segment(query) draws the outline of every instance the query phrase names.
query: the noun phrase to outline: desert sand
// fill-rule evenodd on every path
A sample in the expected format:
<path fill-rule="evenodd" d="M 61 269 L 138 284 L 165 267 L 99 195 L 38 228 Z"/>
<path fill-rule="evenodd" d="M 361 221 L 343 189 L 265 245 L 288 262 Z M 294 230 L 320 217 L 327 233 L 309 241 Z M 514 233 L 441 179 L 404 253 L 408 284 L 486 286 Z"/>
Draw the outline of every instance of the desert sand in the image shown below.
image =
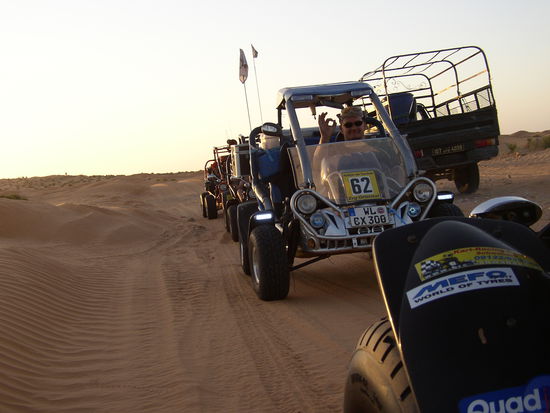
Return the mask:
<path fill-rule="evenodd" d="M 220 219 L 206 220 L 200 213 L 199 194 L 202 190 L 202 172 L 146 174 L 127 176 L 57 176 L 0 180 L 0 412 L 340 412 L 347 364 L 362 330 L 385 314 L 369 255 L 364 253 L 334 257 L 293 272 L 289 297 L 281 302 L 262 302 L 254 295 L 249 278 L 240 270 L 238 245 L 232 242 Z M 550 149 L 513 154 L 504 146 L 499 157 L 481 164 L 481 185 L 477 194 L 457 196 L 456 202 L 467 214 L 475 204 L 498 195 L 519 195 L 540 203 L 545 213 L 537 228 L 550 221 Z M 439 181 L 438 187 L 454 189 L 452 183 Z M 524 138 L 511 136 L 501 141 L 508 142 Z"/>

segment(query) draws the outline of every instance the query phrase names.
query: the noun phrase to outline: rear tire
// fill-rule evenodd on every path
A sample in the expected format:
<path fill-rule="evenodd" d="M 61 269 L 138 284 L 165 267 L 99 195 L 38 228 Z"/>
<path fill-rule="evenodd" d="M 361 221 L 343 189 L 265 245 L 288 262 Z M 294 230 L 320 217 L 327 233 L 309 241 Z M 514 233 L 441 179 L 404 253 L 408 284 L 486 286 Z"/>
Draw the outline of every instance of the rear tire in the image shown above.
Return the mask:
<path fill-rule="evenodd" d="M 464 213 L 462 211 L 457 205 L 445 202 L 441 202 L 443 203 L 438 203 L 432 206 L 430 210 L 428 215 L 430 218 L 455 216 L 460 217 L 464 217 Z"/>
<path fill-rule="evenodd" d="M 250 266 L 248 250 L 248 235 L 250 218 L 253 213 L 257 211 L 258 207 L 255 201 L 242 203 L 237 205 L 237 214 L 238 236 L 240 251 L 240 260 L 243 271 L 246 275 L 250 275 Z"/>
<path fill-rule="evenodd" d="M 383 318 L 368 328 L 360 339 L 349 365 L 344 396 L 344 413 L 370 413 L 378 412 L 419 413 L 408 379 L 391 326 L 387 318 Z"/>
<path fill-rule="evenodd" d="M 235 242 L 239 241 L 238 225 L 237 218 L 237 205 L 235 204 L 231 204 L 227 210 L 227 216 L 229 224 L 229 231 L 231 235 L 231 239 Z"/>
<path fill-rule="evenodd" d="M 206 210 L 207 218 L 209 219 L 213 219 L 217 218 L 217 209 L 216 200 L 214 196 L 208 193 L 205 197 Z"/>
<path fill-rule="evenodd" d="M 473 163 L 468 165 L 455 169 L 454 174 L 454 179 L 455 185 L 457 189 L 460 193 L 468 194 L 473 193 L 479 188 L 480 178 L 479 168 L 477 163 Z"/>
<path fill-rule="evenodd" d="M 261 300 L 267 301 L 280 300 L 286 298 L 289 292 L 290 278 L 285 248 L 281 234 L 273 225 L 265 224 L 254 228 L 250 235 L 249 242 L 249 252 L 252 284 L 256 293 Z"/>

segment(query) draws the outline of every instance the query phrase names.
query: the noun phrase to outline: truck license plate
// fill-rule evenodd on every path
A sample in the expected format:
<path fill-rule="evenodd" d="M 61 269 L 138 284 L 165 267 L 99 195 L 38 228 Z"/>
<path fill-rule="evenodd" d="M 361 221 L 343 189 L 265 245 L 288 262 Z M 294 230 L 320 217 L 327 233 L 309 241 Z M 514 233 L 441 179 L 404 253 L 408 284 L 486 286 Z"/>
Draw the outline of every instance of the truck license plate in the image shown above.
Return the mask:
<path fill-rule="evenodd" d="M 364 227 L 380 225 L 385 225 L 393 223 L 393 216 L 389 215 L 385 206 L 366 206 L 362 207 L 348 208 L 348 216 L 346 220 L 346 226 L 349 228 Z"/>
<path fill-rule="evenodd" d="M 432 156 L 437 156 L 444 155 L 452 153 L 461 152 L 465 150 L 464 144 L 454 144 L 456 145 L 452 145 L 443 147 L 432 148 Z"/>

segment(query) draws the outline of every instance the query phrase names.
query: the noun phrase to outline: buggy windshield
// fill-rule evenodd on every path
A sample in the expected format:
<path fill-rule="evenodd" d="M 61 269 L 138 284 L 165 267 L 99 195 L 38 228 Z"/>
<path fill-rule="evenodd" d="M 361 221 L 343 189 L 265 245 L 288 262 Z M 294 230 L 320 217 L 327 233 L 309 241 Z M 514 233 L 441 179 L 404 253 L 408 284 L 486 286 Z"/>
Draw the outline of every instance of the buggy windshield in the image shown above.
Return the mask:
<path fill-rule="evenodd" d="M 330 143 L 318 145 L 308 145 L 306 149 L 312 166 L 312 175 L 317 192 L 338 205 L 393 199 L 403 188 L 407 182 L 403 159 L 391 138 L 372 138 L 368 139 Z M 297 149 L 294 147 L 289 149 L 296 186 L 304 189 L 304 176 Z"/>

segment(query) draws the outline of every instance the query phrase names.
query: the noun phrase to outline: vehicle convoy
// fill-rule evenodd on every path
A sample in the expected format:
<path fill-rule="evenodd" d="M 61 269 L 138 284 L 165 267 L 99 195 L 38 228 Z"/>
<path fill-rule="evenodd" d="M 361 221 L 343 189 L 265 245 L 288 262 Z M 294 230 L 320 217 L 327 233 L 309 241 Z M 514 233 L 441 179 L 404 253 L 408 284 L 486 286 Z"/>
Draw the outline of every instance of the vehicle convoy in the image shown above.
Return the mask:
<path fill-rule="evenodd" d="M 480 180 L 478 162 L 495 157 L 498 153 L 499 123 L 486 54 L 477 46 L 462 47 L 399 55 L 388 57 L 380 67 L 363 75 L 360 80 L 372 86 L 379 95 L 400 132 L 405 135 L 414 153 L 418 168 L 425 171 L 425 175 L 433 180 L 446 179 L 453 180 L 458 190 L 463 193 L 472 193 L 478 189 Z"/>
<path fill-rule="evenodd" d="M 228 197 L 230 197 L 228 190 L 228 177 L 226 164 L 230 153 L 230 144 L 213 148 L 213 154 L 214 158 L 207 161 L 204 167 L 204 190 L 200 196 L 200 204 L 203 217 L 210 219 L 217 219 L 217 211 L 223 209 Z"/>
<path fill-rule="evenodd" d="M 550 412 L 550 224 L 537 233 L 528 227 L 537 221 L 543 213 L 538 205 L 519 197 L 503 197 L 487 201 L 474 209 L 469 218 L 451 217 L 427 220 L 385 231 L 375 239 L 373 250 L 376 274 L 388 316 L 370 326 L 361 336 L 349 364 L 344 397 L 344 412 L 441 413 Z M 443 270 L 430 264 L 445 261 L 452 255 L 461 265 L 452 265 Z M 397 250 L 400 258 L 394 259 Z"/>
<path fill-rule="evenodd" d="M 237 207 L 237 215 L 241 264 L 244 272 L 250 275 L 254 289 L 261 300 L 276 300 L 286 298 L 289 288 L 289 275 L 291 271 L 336 254 L 369 251 L 376 236 L 386 230 L 435 216 L 463 214 L 453 203 L 453 193 L 438 194 L 432 180 L 419 175 L 413 155 L 407 143 L 394 124 L 373 89 L 365 82 L 346 82 L 313 86 L 286 88 L 279 91 L 278 123 L 266 123 L 252 131 L 249 138 L 252 185 L 257 201 L 240 203 Z M 340 109 L 359 104 L 365 114 L 375 109 L 380 120 L 365 116 L 364 121 L 375 128 L 363 139 L 341 142 L 336 135 L 334 142 L 318 144 L 319 139 L 310 133 L 312 129 L 300 126 L 300 114 L 304 123 L 319 111 Z M 290 134 L 283 133 L 283 119 L 288 119 Z M 294 266 L 295 257 L 310 259 Z"/>

